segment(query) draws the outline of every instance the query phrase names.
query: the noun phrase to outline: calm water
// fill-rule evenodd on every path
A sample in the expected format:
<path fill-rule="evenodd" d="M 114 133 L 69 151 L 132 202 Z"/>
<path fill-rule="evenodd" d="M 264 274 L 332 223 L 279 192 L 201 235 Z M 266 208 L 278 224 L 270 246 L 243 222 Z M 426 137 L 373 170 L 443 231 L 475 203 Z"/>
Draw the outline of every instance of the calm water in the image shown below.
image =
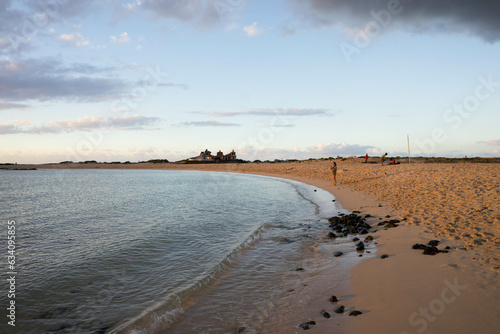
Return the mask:
<path fill-rule="evenodd" d="M 187 171 L 54 170 L 0 171 L 0 194 L 1 244 L 7 245 L 7 221 L 16 220 L 16 327 L 6 326 L 7 282 L 6 246 L 0 262 L 3 283 L 0 304 L 2 309 L 0 331 L 6 333 L 228 333 L 243 325 L 248 332 L 257 331 L 289 303 L 287 285 L 298 277 L 295 268 L 303 266 L 306 259 L 312 256 L 310 247 L 315 241 L 315 236 L 325 228 L 324 218 L 335 214 L 337 210 L 330 194 L 307 185 L 287 180 L 238 174 Z"/>

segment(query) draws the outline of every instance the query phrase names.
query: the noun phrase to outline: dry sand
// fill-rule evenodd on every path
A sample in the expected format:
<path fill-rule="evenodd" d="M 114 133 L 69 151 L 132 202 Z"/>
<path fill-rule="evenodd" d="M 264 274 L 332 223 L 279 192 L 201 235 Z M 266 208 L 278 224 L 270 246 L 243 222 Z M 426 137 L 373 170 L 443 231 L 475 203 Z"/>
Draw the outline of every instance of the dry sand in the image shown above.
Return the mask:
<path fill-rule="evenodd" d="M 377 244 L 377 255 L 388 254 L 389 258 L 372 257 L 351 269 L 351 295 L 345 297 L 341 303 L 352 309 L 362 310 L 363 314 L 357 317 L 348 317 L 346 313 L 324 320 L 316 309 L 311 314 L 317 314 L 318 325 L 312 328 L 313 332 L 341 332 L 337 325 L 342 324 L 346 333 L 360 333 L 366 331 L 380 333 L 497 333 L 500 322 L 500 292 L 499 288 L 500 258 L 500 163 L 418 163 L 382 166 L 378 163 L 363 164 L 360 158 L 354 160 L 338 161 L 337 186 L 331 186 L 330 161 L 313 161 L 282 163 L 215 164 L 193 165 L 168 164 L 96 165 L 51 165 L 14 167 L 64 168 L 188 169 L 262 174 L 290 178 L 322 188 L 333 193 L 344 208 L 375 216 L 368 221 L 374 225 L 388 214 L 391 218 L 406 219 L 398 228 L 379 231 L 373 235 Z M 423 255 L 421 250 L 414 250 L 410 247 L 416 243 L 425 243 L 434 238 L 441 242 L 438 248 L 452 247 L 448 254 Z"/>

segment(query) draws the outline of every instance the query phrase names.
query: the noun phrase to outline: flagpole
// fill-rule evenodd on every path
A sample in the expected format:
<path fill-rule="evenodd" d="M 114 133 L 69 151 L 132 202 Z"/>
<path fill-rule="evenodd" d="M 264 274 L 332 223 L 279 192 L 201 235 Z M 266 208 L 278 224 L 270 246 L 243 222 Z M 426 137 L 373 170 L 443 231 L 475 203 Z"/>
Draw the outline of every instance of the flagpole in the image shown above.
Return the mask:
<path fill-rule="evenodd" d="M 410 163 L 410 144 L 409 139 L 409 135 L 407 132 L 407 136 L 408 150 L 408 163 Z"/>

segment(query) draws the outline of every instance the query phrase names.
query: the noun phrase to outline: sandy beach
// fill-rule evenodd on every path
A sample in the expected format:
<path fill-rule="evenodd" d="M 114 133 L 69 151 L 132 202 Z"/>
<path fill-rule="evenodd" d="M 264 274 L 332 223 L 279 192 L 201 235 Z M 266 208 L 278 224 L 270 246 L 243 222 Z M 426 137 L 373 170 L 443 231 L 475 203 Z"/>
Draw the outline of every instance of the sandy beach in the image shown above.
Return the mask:
<path fill-rule="evenodd" d="M 349 159 L 344 161 L 336 160 L 338 165 L 337 186 L 332 186 L 329 168 L 331 161 L 310 161 L 279 163 L 196 164 L 105 164 L 16 165 L 12 168 L 93 168 L 197 170 L 249 173 L 289 178 L 316 186 L 333 193 L 343 208 L 372 216 L 367 220 L 374 228 L 381 220 L 392 219 L 402 220 L 396 228 L 386 229 L 381 226 L 372 234 L 377 244 L 377 254 L 351 269 L 350 293 L 337 304 L 364 312 L 356 317 L 349 317 L 347 312 L 324 319 L 319 310 L 310 310 L 318 324 L 310 328 L 314 332 L 329 333 L 341 323 L 346 333 L 359 333 L 366 331 L 377 333 L 496 333 L 500 322 L 500 293 L 499 288 L 500 260 L 500 164 L 459 162 L 451 163 L 418 163 L 382 166 L 376 162 L 364 164 L 361 159 Z M 421 250 L 411 248 L 415 244 L 426 244 L 431 240 L 439 240 L 438 249 L 449 247 L 449 252 L 425 256 Z M 338 305 L 330 303 L 328 312 L 333 311 Z"/>

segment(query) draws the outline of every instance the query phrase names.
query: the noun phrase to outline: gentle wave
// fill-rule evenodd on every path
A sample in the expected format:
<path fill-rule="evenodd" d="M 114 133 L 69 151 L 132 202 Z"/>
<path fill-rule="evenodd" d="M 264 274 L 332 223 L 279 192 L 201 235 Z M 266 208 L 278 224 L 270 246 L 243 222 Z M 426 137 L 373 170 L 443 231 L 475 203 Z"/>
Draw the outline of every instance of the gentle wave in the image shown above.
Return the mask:
<path fill-rule="evenodd" d="M 222 276 L 234 266 L 237 260 L 236 257 L 243 251 L 250 248 L 257 242 L 263 231 L 273 225 L 265 222 L 251 233 L 241 244 L 236 247 L 220 262 L 216 265 L 207 273 L 194 279 L 192 285 L 184 288 L 173 295 L 169 296 L 168 301 L 160 305 L 157 305 L 143 312 L 139 317 L 128 322 L 111 331 L 110 333 L 118 333 L 139 334 L 156 333 L 160 330 L 167 330 L 184 311 L 181 305 L 188 303 L 191 297 L 196 295 L 204 289 L 209 288 L 212 283 Z M 139 329 L 134 327 L 140 327 Z"/>

